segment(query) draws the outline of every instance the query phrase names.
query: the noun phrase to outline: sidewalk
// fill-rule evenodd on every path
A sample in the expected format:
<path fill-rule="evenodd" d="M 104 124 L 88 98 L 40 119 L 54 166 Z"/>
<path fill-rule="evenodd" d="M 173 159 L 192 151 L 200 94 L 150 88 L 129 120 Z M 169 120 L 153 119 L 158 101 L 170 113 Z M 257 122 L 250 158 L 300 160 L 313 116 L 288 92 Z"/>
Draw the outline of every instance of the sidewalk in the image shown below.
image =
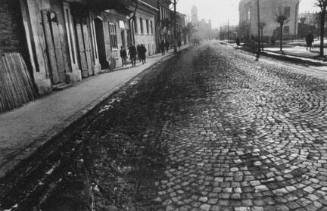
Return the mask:
<path fill-rule="evenodd" d="M 320 66 L 327 66 L 327 61 L 319 60 L 315 58 L 319 56 L 319 53 L 315 47 L 311 52 L 306 50 L 306 47 L 300 46 L 291 47 L 289 46 L 283 48 L 284 55 L 280 52 L 280 48 L 277 46 L 275 47 L 268 47 L 264 48 L 264 51 L 260 54 L 282 60 L 289 61 L 297 63 L 303 63 L 311 65 Z M 238 47 L 235 43 L 229 43 L 220 41 L 221 44 L 224 44 L 229 45 L 235 48 L 253 52 L 253 50 L 251 50 L 244 46 L 243 42 L 242 45 Z M 327 53 L 327 49 L 325 49 L 325 53 Z"/>
<path fill-rule="evenodd" d="M 327 61 L 317 59 L 318 55 L 319 57 L 319 52 L 316 48 L 311 51 L 306 50 L 306 47 L 298 46 L 294 46 L 296 47 L 287 47 L 283 48 L 283 53 L 281 53 L 279 47 L 273 48 L 266 48 L 264 49 L 263 54 L 281 59 L 286 60 L 297 62 L 307 63 L 311 65 L 323 66 L 327 66 Z M 326 54 L 327 53 L 327 49 L 325 49 Z"/>
<path fill-rule="evenodd" d="M 118 71 L 102 74 L 92 77 L 74 85 L 74 86 L 59 92 L 55 92 L 50 95 L 30 103 L 22 107 L 7 113 L 0 114 L 0 178 L 4 176 L 10 171 L 21 161 L 27 158 L 40 147 L 53 138 L 57 134 L 61 132 L 70 125 L 82 117 L 100 103 L 107 98 L 118 89 L 135 77 L 140 73 L 149 68 L 158 62 L 163 61 L 173 56 L 172 51 L 164 56 L 158 54 L 148 58 L 146 65 L 139 64 L 134 68 L 122 68 Z M 181 49 L 185 49 L 189 46 L 185 46 Z"/>

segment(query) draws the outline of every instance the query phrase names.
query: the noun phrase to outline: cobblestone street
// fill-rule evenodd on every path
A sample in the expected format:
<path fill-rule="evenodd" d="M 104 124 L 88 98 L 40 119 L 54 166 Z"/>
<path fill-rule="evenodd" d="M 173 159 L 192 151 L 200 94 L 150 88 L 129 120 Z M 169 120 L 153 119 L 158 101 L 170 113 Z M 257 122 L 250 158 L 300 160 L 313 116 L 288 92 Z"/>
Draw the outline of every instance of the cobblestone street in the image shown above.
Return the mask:
<path fill-rule="evenodd" d="M 167 132 L 168 153 L 170 164 L 165 171 L 166 179 L 159 181 L 159 196 L 157 200 L 163 203 L 170 210 L 192 210 L 246 210 L 327 210 L 327 110 L 326 105 L 327 101 L 326 82 L 289 72 L 287 69 L 255 62 L 244 58 L 241 54 L 219 47 L 201 48 L 200 55 L 196 59 L 193 67 L 185 59 L 181 62 L 189 65 L 177 67 L 180 72 L 172 86 L 181 86 L 184 94 L 172 99 L 180 101 L 181 106 L 171 122 Z"/>
<path fill-rule="evenodd" d="M 68 140 L 72 143 L 85 144 L 74 158 L 75 162 L 65 168 L 62 185 L 45 200 L 39 203 L 43 210 L 64 210 L 58 201 L 73 201 L 67 194 L 73 195 L 82 189 L 77 181 L 84 180 L 83 186 L 92 186 L 89 196 L 93 209 L 98 210 L 202 210 L 208 211 L 229 210 L 234 211 L 288 210 L 327 211 L 327 81 L 297 72 L 295 68 L 263 61 L 257 62 L 254 58 L 233 49 L 215 43 L 211 43 L 184 52 L 147 74 L 141 79 L 136 80 L 110 98 L 69 134 L 64 135 L 58 139 Z M 85 167 L 80 167 L 80 161 L 85 162 Z"/>

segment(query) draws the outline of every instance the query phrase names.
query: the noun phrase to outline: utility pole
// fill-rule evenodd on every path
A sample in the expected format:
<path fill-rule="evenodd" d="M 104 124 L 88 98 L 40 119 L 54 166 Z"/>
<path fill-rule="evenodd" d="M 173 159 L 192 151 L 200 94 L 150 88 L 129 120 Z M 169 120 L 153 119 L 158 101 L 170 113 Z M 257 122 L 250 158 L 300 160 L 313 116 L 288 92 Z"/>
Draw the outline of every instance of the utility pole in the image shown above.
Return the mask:
<path fill-rule="evenodd" d="M 176 54 L 177 50 L 177 13 L 176 8 L 177 4 L 177 0 L 174 0 L 174 51 Z"/>
<path fill-rule="evenodd" d="M 258 27 L 258 45 L 257 54 L 257 58 L 261 57 L 260 56 L 261 48 L 261 37 L 260 33 L 261 35 L 260 30 L 260 5 L 259 0 L 257 0 L 257 11 Z"/>
<path fill-rule="evenodd" d="M 227 33 L 228 44 L 230 41 L 230 29 L 229 18 L 228 20 L 227 28 L 228 34 Z"/>

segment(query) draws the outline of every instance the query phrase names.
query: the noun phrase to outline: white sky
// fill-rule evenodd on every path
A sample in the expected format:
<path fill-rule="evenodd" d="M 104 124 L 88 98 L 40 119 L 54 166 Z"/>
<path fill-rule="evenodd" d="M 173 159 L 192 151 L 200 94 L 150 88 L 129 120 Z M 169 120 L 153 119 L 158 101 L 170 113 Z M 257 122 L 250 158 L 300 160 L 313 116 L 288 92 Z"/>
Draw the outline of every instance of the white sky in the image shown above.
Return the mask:
<path fill-rule="evenodd" d="M 216 28 L 222 25 L 226 25 L 229 19 L 230 25 L 235 25 L 239 23 L 238 10 L 238 4 L 240 0 L 177 0 L 177 10 L 189 16 L 190 16 L 192 6 L 194 5 L 198 7 L 198 15 L 200 20 L 204 18 L 205 20 L 211 19 L 213 27 Z M 300 0 L 300 13 L 306 11 L 314 11 L 318 9 L 314 5 L 315 0 Z"/>

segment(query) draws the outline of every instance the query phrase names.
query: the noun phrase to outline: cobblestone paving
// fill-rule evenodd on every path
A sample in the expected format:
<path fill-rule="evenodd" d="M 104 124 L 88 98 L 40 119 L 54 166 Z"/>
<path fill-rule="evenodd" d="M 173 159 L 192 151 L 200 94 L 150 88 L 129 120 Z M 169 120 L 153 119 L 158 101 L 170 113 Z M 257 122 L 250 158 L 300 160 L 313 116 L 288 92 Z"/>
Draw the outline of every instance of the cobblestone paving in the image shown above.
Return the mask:
<path fill-rule="evenodd" d="M 179 82 L 181 87 L 189 90 L 189 96 L 173 99 L 182 101 L 182 107 L 167 131 L 170 164 L 165 171 L 166 178 L 159 183 L 159 196 L 156 200 L 161 202 L 170 210 L 229 210 L 242 211 L 251 210 L 255 211 L 264 210 L 327 210 L 327 82 L 288 72 L 284 69 L 248 60 L 241 55 L 223 48 L 213 47 L 204 49 L 193 65 L 188 66 L 186 58 L 176 69 L 182 73 L 175 81 L 175 87 Z M 195 82 L 189 79 L 201 80 Z M 192 73 L 192 77 L 187 76 Z M 182 80 L 184 76 L 187 80 Z"/>
<path fill-rule="evenodd" d="M 212 44 L 190 50 L 168 64 L 166 70 L 143 81 L 136 81 L 134 87 L 121 91 L 124 95 L 110 100 L 96 111 L 95 118 L 76 129 L 76 135 L 68 136 L 70 140 L 80 143 L 84 142 L 89 144 L 86 149 L 88 156 L 74 158 L 79 165 L 84 159 L 91 170 L 88 183 L 97 184 L 93 189 L 93 205 L 99 210 L 194 210 L 215 211 L 219 210 L 234 211 L 290 210 L 327 211 L 327 85 L 326 81 L 289 71 L 287 66 L 256 62 L 248 56 L 220 45 Z M 45 210 L 63 210 L 53 208 L 59 201 L 59 194 L 43 206 Z M 74 188 L 60 189 L 60 193 L 76 193 Z M 67 170 L 67 177 L 76 174 Z"/>

